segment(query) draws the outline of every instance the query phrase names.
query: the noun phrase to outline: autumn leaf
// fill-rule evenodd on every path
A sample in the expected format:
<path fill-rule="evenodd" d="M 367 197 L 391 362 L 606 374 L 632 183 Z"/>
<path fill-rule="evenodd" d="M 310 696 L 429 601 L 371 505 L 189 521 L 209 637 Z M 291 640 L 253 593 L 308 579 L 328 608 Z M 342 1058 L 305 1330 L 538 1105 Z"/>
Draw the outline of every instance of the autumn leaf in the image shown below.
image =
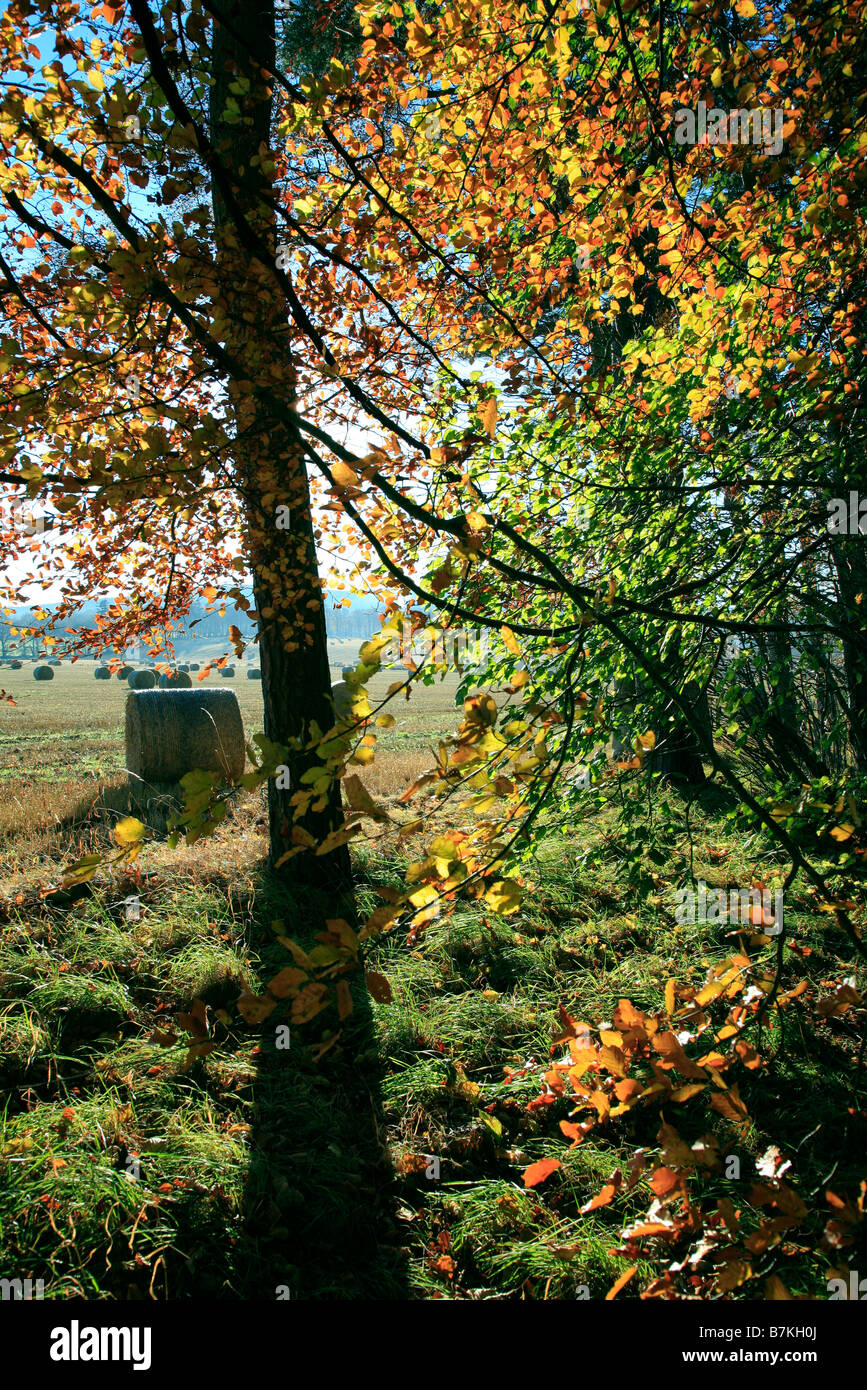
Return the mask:
<path fill-rule="evenodd" d="M 538 1185 L 545 1181 L 551 1174 L 562 1167 L 562 1163 L 555 1159 L 542 1159 L 526 1168 L 522 1175 L 525 1187 L 530 1188 Z"/>
<path fill-rule="evenodd" d="M 497 398 L 492 396 L 485 403 L 480 410 L 479 414 L 483 427 L 488 435 L 491 437 L 495 436 L 498 416 L 498 405 Z"/>
<path fill-rule="evenodd" d="M 598 1194 L 581 1206 L 580 1211 L 582 1215 L 609 1205 L 620 1189 L 622 1181 L 615 1180 L 610 1183 L 605 1184 Z"/>
<path fill-rule="evenodd" d="M 146 827 L 141 821 L 134 817 L 125 817 L 115 824 L 113 831 L 114 837 L 120 845 L 127 847 L 138 843 L 146 833 Z"/>
<path fill-rule="evenodd" d="M 516 656 L 521 656 L 520 647 L 514 634 L 511 629 L 506 626 L 501 626 L 500 632 L 507 650 L 512 654 Z"/>
<path fill-rule="evenodd" d="M 342 1021 L 352 1013 L 353 1009 L 353 1002 L 348 983 L 345 979 L 337 982 L 336 991 L 336 1000 L 338 1012 L 338 1017 Z"/>
<path fill-rule="evenodd" d="M 278 1000 L 268 995 L 256 996 L 246 992 L 237 999 L 238 1011 L 248 1024 L 254 1024 L 262 1022 L 273 1012 Z"/>
<path fill-rule="evenodd" d="M 372 998 L 379 1003 L 391 1003 L 393 998 L 391 987 L 386 977 L 378 972 L 368 971 L 365 976 L 367 988 Z"/>
<path fill-rule="evenodd" d="M 520 906 L 523 896 L 521 886 L 512 879 L 496 881 L 485 894 L 485 901 L 492 911 L 500 915 L 508 916 L 517 911 Z"/>
<path fill-rule="evenodd" d="M 732 1123 L 740 1127 L 744 1126 L 749 1120 L 749 1113 L 740 1096 L 737 1084 L 733 1084 L 727 1091 L 714 1094 L 711 1098 L 711 1104 L 715 1110 Z"/>
<path fill-rule="evenodd" d="M 617 1295 L 634 1276 L 636 1274 L 638 1267 L 634 1265 L 629 1268 L 616 1280 L 614 1284 L 605 1296 L 605 1301 L 612 1301 Z"/>
<path fill-rule="evenodd" d="M 268 982 L 268 991 L 278 999 L 284 998 L 291 994 L 296 993 L 308 976 L 306 971 L 292 967 L 285 967 L 273 979 Z"/>

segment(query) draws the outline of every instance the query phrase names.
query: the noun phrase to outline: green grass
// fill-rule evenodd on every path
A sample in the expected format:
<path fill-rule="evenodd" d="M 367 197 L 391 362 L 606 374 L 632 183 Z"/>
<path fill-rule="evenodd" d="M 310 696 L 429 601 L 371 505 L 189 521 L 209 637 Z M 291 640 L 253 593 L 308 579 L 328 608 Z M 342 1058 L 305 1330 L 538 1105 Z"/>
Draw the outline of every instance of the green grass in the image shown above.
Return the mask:
<path fill-rule="evenodd" d="M 647 1011 L 661 1010 L 667 979 L 702 981 L 733 944 L 707 924 L 677 926 L 672 917 L 673 870 L 692 853 L 694 873 L 716 884 L 776 873 L 775 853 L 735 832 L 712 796 L 692 809 L 690 836 L 672 799 L 658 807 L 659 838 L 673 867 L 628 877 L 624 834 L 611 807 L 565 838 L 551 835 L 527 869 L 528 889 L 521 912 L 505 920 L 467 902 L 411 946 L 396 931 L 368 945 L 366 964 L 390 980 L 392 1002 L 371 1005 L 360 990 L 342 1045 L 315 1064 L 300 1029 L 286 1052 L 276 1046 L 277 1015 L 252 1030 L 230 1013 L 241 988 L 259 989 L 287 960 L 270 926 L 277 919 L 305 939 L 305 910 L 256 868 L 241 875 L 230 859 L 207 876 L 160 861 L 136 883 L 103 881 L 71 900 L 10 898 L 0 913 L 0 1087 L 7 1098 L 0 1142 L 0 1227 L 6 1276 L 44 1278 L 47 1297 L 274 1299 L 279 1285 L 309 1299 L 600 1299 L 629 1267 L 636 1273 L 618 1298 L 635 1298 L 689 1248 L 648 1240 L 626 1249 L 619 1231 L 648 1210 L 646 1180 L 604 1208 L 581 1210 L 639 1149 L 656 1152 L 659 1115 L 638 1111 L 569 1148 L 558 1126 L 571 1112 L 569 1097 L 534 1108 L 558 1023 L 558 1004 L 587 1023 L 606 1021 L 623 996 Z M 718 1174 L 704 1183 L 711 1200 L 743 1201 L 760 1156 L 774 1143 L 793 1161 L 794 1183 L 810 1204 L 810 1218 L 764 1253 L 734 1297 L 761 1298 L 764 1277 L 777 1271 L 793 1294 L 823 1298 L 830 1266 L 863 1261 L 861 1226 L 843 1232 L 853 1245 L 822 1247 L 827 1191 L 858 1197 L 866 1140 L 859 1015 L 815 1021 L 814 1001 L 854 968 L 846 938 L 806 893 L 791 893 L 783 987 L 807 977 L 810 992 L 787 1008 L 785 1029 L 766 1034 L 765 1052 L 778 1052 L 770 1070 L 738 1079 L 753 1120 L 741 1133 L 708 1109 L 671 1116 L 690 1143 L 703 1136 L 742 1161 L 741 1185 Z M 188 1066 L 185 1037 L 168 1047 L 153 1039 L 198 998 L 206 1004 L 214 1051 Z M 379 887 L 400 884 L 404 860 L 367 849 L 355 858 L 359 901 L 369 911 Z M 564 1166 L 538 1188 L 525 1189 L 521 1175 L 531 1162 L 553 1156 Z M 126 922 L 122 902 L 134 885 L 142 898 L 141 921 Z"/>

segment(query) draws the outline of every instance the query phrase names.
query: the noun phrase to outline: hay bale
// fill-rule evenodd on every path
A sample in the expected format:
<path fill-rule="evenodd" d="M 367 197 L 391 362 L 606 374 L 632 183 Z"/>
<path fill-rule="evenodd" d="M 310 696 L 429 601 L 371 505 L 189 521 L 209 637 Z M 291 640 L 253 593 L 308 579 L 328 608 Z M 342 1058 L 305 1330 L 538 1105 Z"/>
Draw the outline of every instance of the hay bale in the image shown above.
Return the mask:
<path fill-rule="evenodd" d="M 179 689 L 190 688 L 192 684 L 190 677 L 186 672 L 180 670 L 169 674 L 161 674 L 158 683 L 160 689 Z"/>
<path fill-rule="evenodd" d="M 17 670 L 22 669 L 22 662 L 18 660 L 13 660 L 9 663 L 10 669 Z"/>
<path fill-rule="evenodd" d="M 34 679 L 38 681 L 50 681 L 54 679 L 54 670 L 49 664 L 39 664 L 34 667 L 33 672 Z"/>
<path fill-rule="evenodd" d="M 58 659 L 50 659 L 48 664 L 53 667 L 58 667 L 61 665 L 61 661 Z"/>
<path fill-rule="evenodd" d="M 156 784 L 176 783 L 188 772 L 198 769 L 222 773 L 227 780 L 236 780 L 243 772 L 245 764 L 244 730 L 237 698 L 232 690 L 214 689 L 131 692 L 126 701 L 126 765 L 134 789 L 137 782 Z"/>
<path fill-rule="evenodd" d="M 124 664 L 117 670 L 117 678 L 119 681 L 124 680 L 128 680 L 129 676 L 133 673 L 134 668 L 130 665 Z"/>
<path fill-rule="evenodd" d="M 262 680 L 261 669 L 257 667 L 249 667 L 246 672 L 246 676 L 248 680 Z"/>
<path fill-rule="evenodd" d="M 344 680 L 332 682 L 331 693 L 336 719 L 348 718 L 351 714 L 351 708 L 353 696 L 350 688 Z"/>
<path fill-rule="evenodd" d="M 187 669 L 192 672 L 198 672 L 201 668 L 200 663 L 194 662 L 196 663 L 191 663 Z"/>
<path fill-rule="evenodd" d="M 177 670 L 180 672 L 188 673 L 191 669 L 189 663 L 182 663 L 178 665 Z"/>
<path fill-rule="evenodd" d="M 105 666 L 101 666 L 96 668 L 94 672 L 94 678 L 98 680 L 109 680 L 111 676 L 109 668 Z"/>
<path fill-rule="evenodd" d="M 149 668 L 141 668 L 131 672 L 127 679 L 131 689 L 135 690 L 152 689 L 156 684 L 156 676 L 154 671 Z"/>
<path fill-rule="evenodd" d="M 227 665 L 220 674 L 225 677 L 230 678 L 234 678 L 236 674 L 236 667 L 233 665 Z"/>

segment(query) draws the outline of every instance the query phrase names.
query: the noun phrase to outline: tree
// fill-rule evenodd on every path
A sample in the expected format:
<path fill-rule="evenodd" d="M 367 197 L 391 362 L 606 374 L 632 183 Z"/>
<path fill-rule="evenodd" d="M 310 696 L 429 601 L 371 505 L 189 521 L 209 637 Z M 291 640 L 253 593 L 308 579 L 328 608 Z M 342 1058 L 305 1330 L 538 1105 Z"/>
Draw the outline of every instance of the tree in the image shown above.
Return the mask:
<path fill-rule="evenodd" d="M 411 622 L 479 625 L 493 635 L 493 694 L 467 683 L 463 725 L 419 787 L 465 797 L 478 819 L 471 833 L 435 837 L 400 903 L 381 911 L 375 926 L 404 914 L 416 930 L 459 891 L 513 911 L 530 827 L 558 803 L 567 816 L 587 789 L 572 773 L 600 744 L 612 681 L 633 679 L 631 772 L 643 768 L 663 709 L 676 753 L 708 763 L 823 892 L 825 881 L 721 749 L 702 703 L 728 638 L 843 643 L 857 663 L 864 649 L 849 600 L 841 621 L 822 586 L 779 615 L 807 552 L 827 575 L 827 533 L 817 531 L 825 479 L 840 476 L 861 402 L 862 95 L 850 69 L 858 24 L 821 15 L 766 21 L 746 2 L 727 27 L 703 12 L 642 12 L 578 3 L 444 7 L 435 26 L 412 5 L 360 5 L 361 51 L 283 71 L 276 58 L 273 5 L 105 3 L 88 16 L 69 0 L 21 1 L 3 15 L 6 76 L 3 268 L 8 329 L 0 362 L 7 395 L 0 478 L 10 491 L 54 502 L 67 530 L 67 603 L 122 580 L 98 639 L 115 647 L 184 619 L 197 595 L 250 612 L 243 581 L 250 572 L 265 675 L 266 728 L 257 778 L 269 781 L 272 864 L 326 893 L 325 912 L 345 917 L 346 846 L 370 810 L 350 771 L 374 756 L 365 683 L 378 667 L 384 639 L 366 643 L 354 679 L 354 719 L 331 728 L 318 541 L 340 552 L 354 534 L 376 567 L 387 614 L 405 598 Z M 674 114 L 724 90 L 755 105 L 754 133 L 787 102 L 783 142 L 679 145 Z M 721 542 L 721 496 L 737 494 L 749 528 Z M 782 497 L 780 534 L 762 531 L 763 490 L 772 484 Z M 790 457 L 792 409 L 809 426 L 810 453 Z M 577 547 L 574 521 L 589 498 L 591 519 Z M 274 767 L 288 759 L 291 784 L 278 786 Z M 338 783 L 355 789 L 344 817 Z M 195 829 L 214 824 L 210 800 Z M 761 429 L 743 429 L 760 407 Z"/>

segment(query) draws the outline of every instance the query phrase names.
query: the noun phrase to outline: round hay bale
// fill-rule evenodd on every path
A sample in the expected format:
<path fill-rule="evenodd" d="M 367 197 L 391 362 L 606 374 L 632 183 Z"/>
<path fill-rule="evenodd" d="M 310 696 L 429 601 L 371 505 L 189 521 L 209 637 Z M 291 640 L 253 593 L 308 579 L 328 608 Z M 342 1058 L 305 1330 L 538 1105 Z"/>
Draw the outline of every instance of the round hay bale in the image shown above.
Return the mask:
<path fill-rule="evenodd" d="M 38 681 L 50 681 L 54 679 L 54 670 L 49 664 L 39 664 L 34 667 L 33 672 L 34 679 Z"/>
<path fill-rule="evenodd" d="M 262 680 L 261 669 L 257 667 L 249 667 L 246 672 L 246 676 L 248 680 Z"/>
<path fill-rule="evenodd" d="M 191 663 L 187 669 L 192 672 L 198 672 L 201 668 L 200 663 Z"/>
<path fill-rule="evenodd" d="M 192 684 L 190 677 L 186 672 L 180 670 L 168 675 L 161 673 L 158 683 L 160 689 L 179 689 L 190 688 Z"/>
<path fill-rule="evenodd" d="M 22 669 L 22 662 L 19 660 L 14 660 L 9 662 L 10 669 L 17 670 Z"/>
<path fill-rule="evenodd" d="M 335 716 L 338 720 L 351 717 L 352 711 L 353 692 L 345 680 L 332 682 L 331 691 Z"/>
<path fill-rule="evenodd" d="M 61 661 L 58 659 L 50 659 L 48 664 L 53 667 L 58 667 L 61 665 Z"/>
<path fill-rule="evenodd" d="M 156 675 L 154 671 L 149 668 L 142 668 L 131 672 L 127 679 L 129 687 L 134 690 L 152 689 L 156 684 Z"/>
<path fill-rule="evenodd" d="M 177 670 L 180 672 L 187 673 L 191 670 L 189 663 L 182 663 L 178 665 Z"/>
<path fill-rule="evenodd" d="M 234 678 L 236 674 L 236 669 L 234 665 L 227 665 L 220 674 L 225 677 L 230 678 Z"/>
<path fill-rule="evenodd" d="M 236 780 L 243 772 L 245 764 L 244 730 L 237 698 L 232 690 L 214 689 L 131 692 L 126 701 L 126 765 L 133 781 L 140 779 L 148 784 L 178 782 L 186 773 L 196 769 L 222 773 L 229 780 Z"/>
<path fill-rule="evenodd" d="M 109 668 L 104 666 L 96 668 L 94 672 L 94 678 L 98 680 L 109 680 L 111 675 Z"/>
<path fill-rule="evenodd" d="M 130 665 L 124 664 L 117 670 L 117 678 L 119 681 L 124 680 L 128 680 L 129 676 L 133 673 L 134 668 Z"/>

